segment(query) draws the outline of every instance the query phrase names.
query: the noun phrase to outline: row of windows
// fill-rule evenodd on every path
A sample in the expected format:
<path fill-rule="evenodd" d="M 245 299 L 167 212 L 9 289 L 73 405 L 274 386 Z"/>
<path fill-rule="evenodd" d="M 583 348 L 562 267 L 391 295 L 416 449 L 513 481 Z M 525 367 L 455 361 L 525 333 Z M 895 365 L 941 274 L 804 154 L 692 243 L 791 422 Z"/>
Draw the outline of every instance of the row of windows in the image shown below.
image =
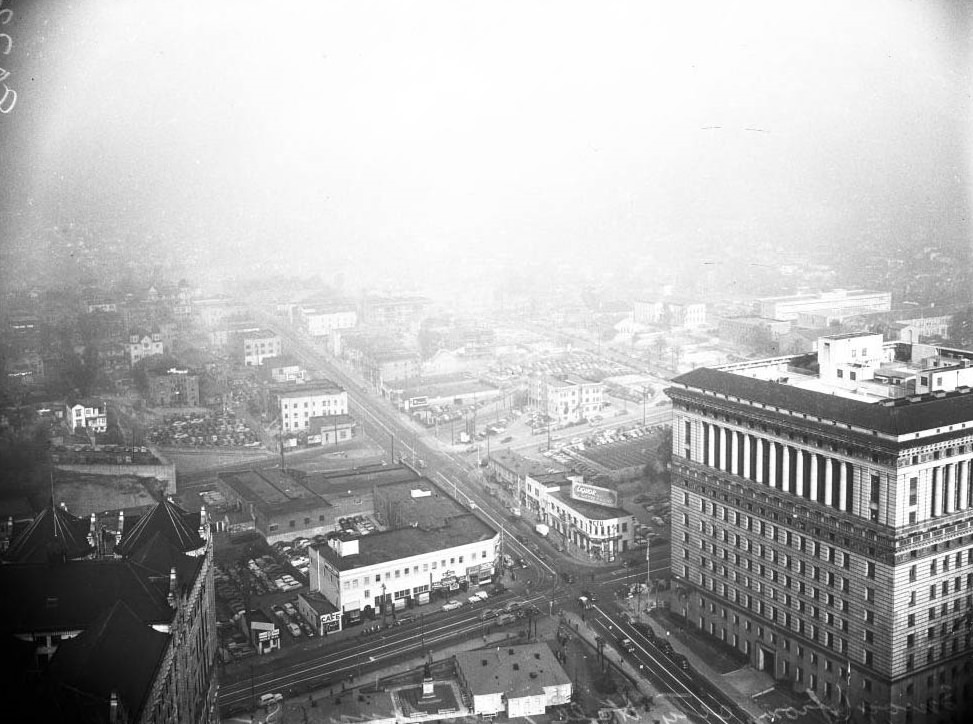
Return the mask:
<path fill-rule="evenodd" d="M 333 405 L 340 406 L 340 400 L 336 398 L 327 398 L 320 401 L 322 406 L 329 407 Z M 318 403 L 318 400 L 314 400 L 309 404 L 306 400 L 303 404 L 303 408 L 315 407 Z M 300 403 L 292 403 L 291 408 L 296 409 L 300 409 Z M 287 402 L 282 403 L 282 409 L 286 410 L 290 409 Z"/>
<path fill-rule="evenodd" d="M 384 572 L 384 580 L 388 581 L 410 575 L 419 575 L 420 567 L 417 563 L 412 568 L 406 567 L 399 569 L 391 569 Z M 447 566 L 447 561 L 444 557 L 440 562 L 423 563 L 421 568 L 423 573 L 427 573 L 431 570 L 437 570 L 437 566 L 445 570 Z M 343 586 L 344 590 L 356 589 L 360 586 L 358 577 L 343 580 Z M 464 555 L 449 558 L 449 566 L 464 564 Z M 367 586 L 372 580 L 372 576 L 362 576 L 361 581 L 361 587 Z M 383 579 L 383 573 L 374 574 L 374 583 L 381 583 Z M 488 554 L 485 549 L 480 552 L 480 559 L 486 559 Z M 470 562 L 475 562 L 477 554 L 473 554 Z"/>
<path fill-rule="evenodd" d="M 791 547 L 795 547 L 802 552 L 827 560 L 846 569 L 850 568 L 851 554 L 838 548 L 824 544 L 816 538 L 797 534 L 783 526 L 778 526 L 723 505 L 700 498 L 699 505 L 700 512 L 759 535 Z M 690 506 L 689 492 L 683 492 L 683 503 Z M 689 525 L 688 513 L 683 513 L 683 523 Z"/>

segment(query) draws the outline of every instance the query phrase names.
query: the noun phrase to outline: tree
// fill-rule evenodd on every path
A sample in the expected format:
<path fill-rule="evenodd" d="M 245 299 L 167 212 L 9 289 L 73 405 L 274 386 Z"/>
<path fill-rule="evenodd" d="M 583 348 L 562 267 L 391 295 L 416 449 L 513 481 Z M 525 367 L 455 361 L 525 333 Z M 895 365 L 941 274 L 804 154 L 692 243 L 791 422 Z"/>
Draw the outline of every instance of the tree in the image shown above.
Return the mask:
<path fill-rule="evenodd" d="M 973 344 L 973 305 L 966 305 L 954 314 L 948 326 L 948 335 L 951 346 L 965 347 Z"/>

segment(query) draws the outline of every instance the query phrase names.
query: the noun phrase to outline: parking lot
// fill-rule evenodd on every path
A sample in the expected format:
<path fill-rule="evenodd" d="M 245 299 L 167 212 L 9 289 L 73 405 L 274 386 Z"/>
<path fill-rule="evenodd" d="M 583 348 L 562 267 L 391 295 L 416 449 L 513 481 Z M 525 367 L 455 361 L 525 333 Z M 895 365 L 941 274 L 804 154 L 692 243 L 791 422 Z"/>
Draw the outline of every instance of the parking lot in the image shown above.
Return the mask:
<path fill-rule="evenodd" d="M 217 620 L 224 661 L 232 661 L 255 655 L 256 651 L 247 638 L 240 623 L 245 611 L 262 611 L 269 616 L 274 616 L 281 631 L 281 645 L 286 645 L 286 641 L 312 637 L 316 634 L 310 624 L 301 617 L 297 609 L 297 594 L 307 587 L 307 547 L 312 541 L 304 537 L 268 548 L 262 541 L 254 542 L 245 548 L 246 553 L 233 560 L 224 560 L 217 562 L 214 576 L 216 587 Z"/>
<path fill-rule="evenodd" d="M 201 412 L 188 414 L 165 415 L 161 424 L 152 427 L 146 435 L 147 442 L 164 446 L 211 447 L 259 447 L 258 435 L 232 412 L 222 413 Z"/>

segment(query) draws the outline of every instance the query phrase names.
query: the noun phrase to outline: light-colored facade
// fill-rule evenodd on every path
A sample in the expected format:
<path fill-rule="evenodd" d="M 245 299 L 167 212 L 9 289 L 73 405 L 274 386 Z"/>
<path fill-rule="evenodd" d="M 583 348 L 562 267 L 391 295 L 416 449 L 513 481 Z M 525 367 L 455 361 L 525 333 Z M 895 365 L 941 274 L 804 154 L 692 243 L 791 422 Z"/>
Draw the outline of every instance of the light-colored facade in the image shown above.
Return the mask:
<path fill-rule="evenodd" d="M 461 686 L 471 700 L 473 712 L 481 717 L 492 717 L 502 713 L 511 719 L 544 715 L 547 707 L 571 703 L 572 682 L 547 644 L 541 643 L 500 647 L 454 654 L 457 674 Z"/>
<path fill-rule="evenodd" d="M 901 396 L 902 379 L 933 374 L 950 360 L 955 365 L 973 365 L 973 352 L 883 343 L 872 335 L 839 335 L 820 339 L 817 359 L 802 357 L 770 359 L 690 372 L 673 380 L 672 538 L 673 613 L 748 655 L 753 665 L 858 721 L 893 722 L 923 721 L 971 708 L 973 692 L 970 664 L 973 582 L 973 394 L 969 388 Z"/>
<path fill-rule="evenodd" d="M 797 321 L 800 313 L 826 312 L 833 317 L 840 317 L 858 314 L 887 311 L 891 309 L 891 292 L 864 290 L 847 290 L 839 289 L 817 294 L 805 294 L 777 297 L 761 298 L 756 301 L 757 312 L 760 316 L 782 320 Z"/>
<path fill-rule="evenodd" d="M 633 307 L 633 322 L 639 324 L 664 324 L 674 328 L 698 328 L 706 325 L 706 303 L 686 300 L 670 299 L 653 300 L 635 300 Z"/>
<path fill-rule="evenodd" d="M 302 324 L 310 336 L 329 336 L 333 330 L 356 328 L 358 321 L 358 312 L 353 306 L 336 305 L 338 306 L 308 306 L 299 308 L 298 313 Z"/>
<path fill-rule="evenodd" d="M 546 475 L 527 475 L 524 487 L 527 507 L 534 512 L 540 521 L 551 528 L 551 536 L 596 558 L 612 561 L 620 554 L 633 548 L 637 525 L 636 518 L 618 505 L 617 491 L 585 482 L 580 476 L 555 473 Z"/>
<path fill-rule="evenodd" d="M 270 330 L 259 330 L 241 335 L 243 361 L 245 366 L 261 366 L 266 359 L 280 356 L 282 345 L 280 336 Z"/>
<path fill-rule="evenodd" d="M 149 333 L 134 333 L 129 336 L 129 341 L 127 345 L 130 364 L 133 366 L 142 360 L 151 356 L 164 354 L 164 344 L 161 332 L 156 331 Z"/>
<path fill-rule="evenodd" d="M 297 385 L 293 389 L 277 393 L 282 431 L 289 432 L 307 430 L 312 418 L 321 416 L 348 415 L 348 398 L 347 391 L 335 385 L 329 384 L 312 383 L 312 384 Z"/>
<path fill-rule="evenodd" d="M 500 535 L 470 513 L 454 517 L 438 528 L 407 527 L 356 537 L 344 536 L 331 539 L 328 544 L 312 545 L 309 549 L 310 590 L 319 592 L 341 612 L 345 623 L 353 623 L 369 613 L 382 613 L 383 600 L 386 612 L 428 602 L 430 592 L 438 589 L 457 590 L 462 582 L 476 586 L 493 579 L 500 555 Z"/>
<path fill-rule="evenodd" d="M 100 433 L 107 432 L 107 407 L 105 402 L 96 400 L 82 400 L 68 406 L 66 418 L 72 432 L 76 432 L 81 428 Z"/>
<path fill-rule="evenodd" d="M 604 383 L 588 381 L 574 375 L 560 378 L 548 375 L 530 377 L 528 386 L 529 398 L 529 405 L 545 413 L 556 425 L 565 425 L 579 422 L 596 414 L 602 409 L 604 394 Z"/>

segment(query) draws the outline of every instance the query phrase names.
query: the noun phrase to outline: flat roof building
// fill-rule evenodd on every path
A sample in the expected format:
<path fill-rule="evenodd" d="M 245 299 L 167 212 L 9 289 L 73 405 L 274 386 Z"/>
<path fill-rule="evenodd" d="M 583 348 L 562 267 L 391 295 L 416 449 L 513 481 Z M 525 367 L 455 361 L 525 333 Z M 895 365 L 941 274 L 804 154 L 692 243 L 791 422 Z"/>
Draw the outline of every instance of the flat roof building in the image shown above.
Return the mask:
<path fill-rule="evenodd" d="M 547 707 L 571 703 L 572 683 L 570 678 L 555 658 L 547 643 L 516 645 L 455 653 L 454 658 L 460 684 L 471 699 L 473 712 L 482 717 L 491 717 L 503 713 L 510 718 L 537 716 L 545 714 Z"/>
<path fill-rule="evenodd" d="M 821 337 L 816 355 L 772 358 L 689 372 L 674 379 L 667 392 L 673 401 L 672 538 L 673 611 L 687 622 L 747 654 L 753 665 L 861 721 L 903 722 L 934 718 L 930 713 L 971 709 L 973 689 L 970 659 L 973 588 L 973 394 L 970 387 L 971 351 L 883 342 L 879 335 L 848 334 Z"/>
<path fill-rule="evenodd" d="M 358 536 L 343 535 L 331 538 L 328 543 L 309 546 L 310 590 L 319 592 L 342 613 L 342 627 L 359 623 L 361 619 L 428 602 L 431 591 L 455 591 L 462 585 L 480 585 L 493 580 L 500 556 L 500 534 L 469 512 L 448 519 L 435 528 L 406 527 Z"/>

